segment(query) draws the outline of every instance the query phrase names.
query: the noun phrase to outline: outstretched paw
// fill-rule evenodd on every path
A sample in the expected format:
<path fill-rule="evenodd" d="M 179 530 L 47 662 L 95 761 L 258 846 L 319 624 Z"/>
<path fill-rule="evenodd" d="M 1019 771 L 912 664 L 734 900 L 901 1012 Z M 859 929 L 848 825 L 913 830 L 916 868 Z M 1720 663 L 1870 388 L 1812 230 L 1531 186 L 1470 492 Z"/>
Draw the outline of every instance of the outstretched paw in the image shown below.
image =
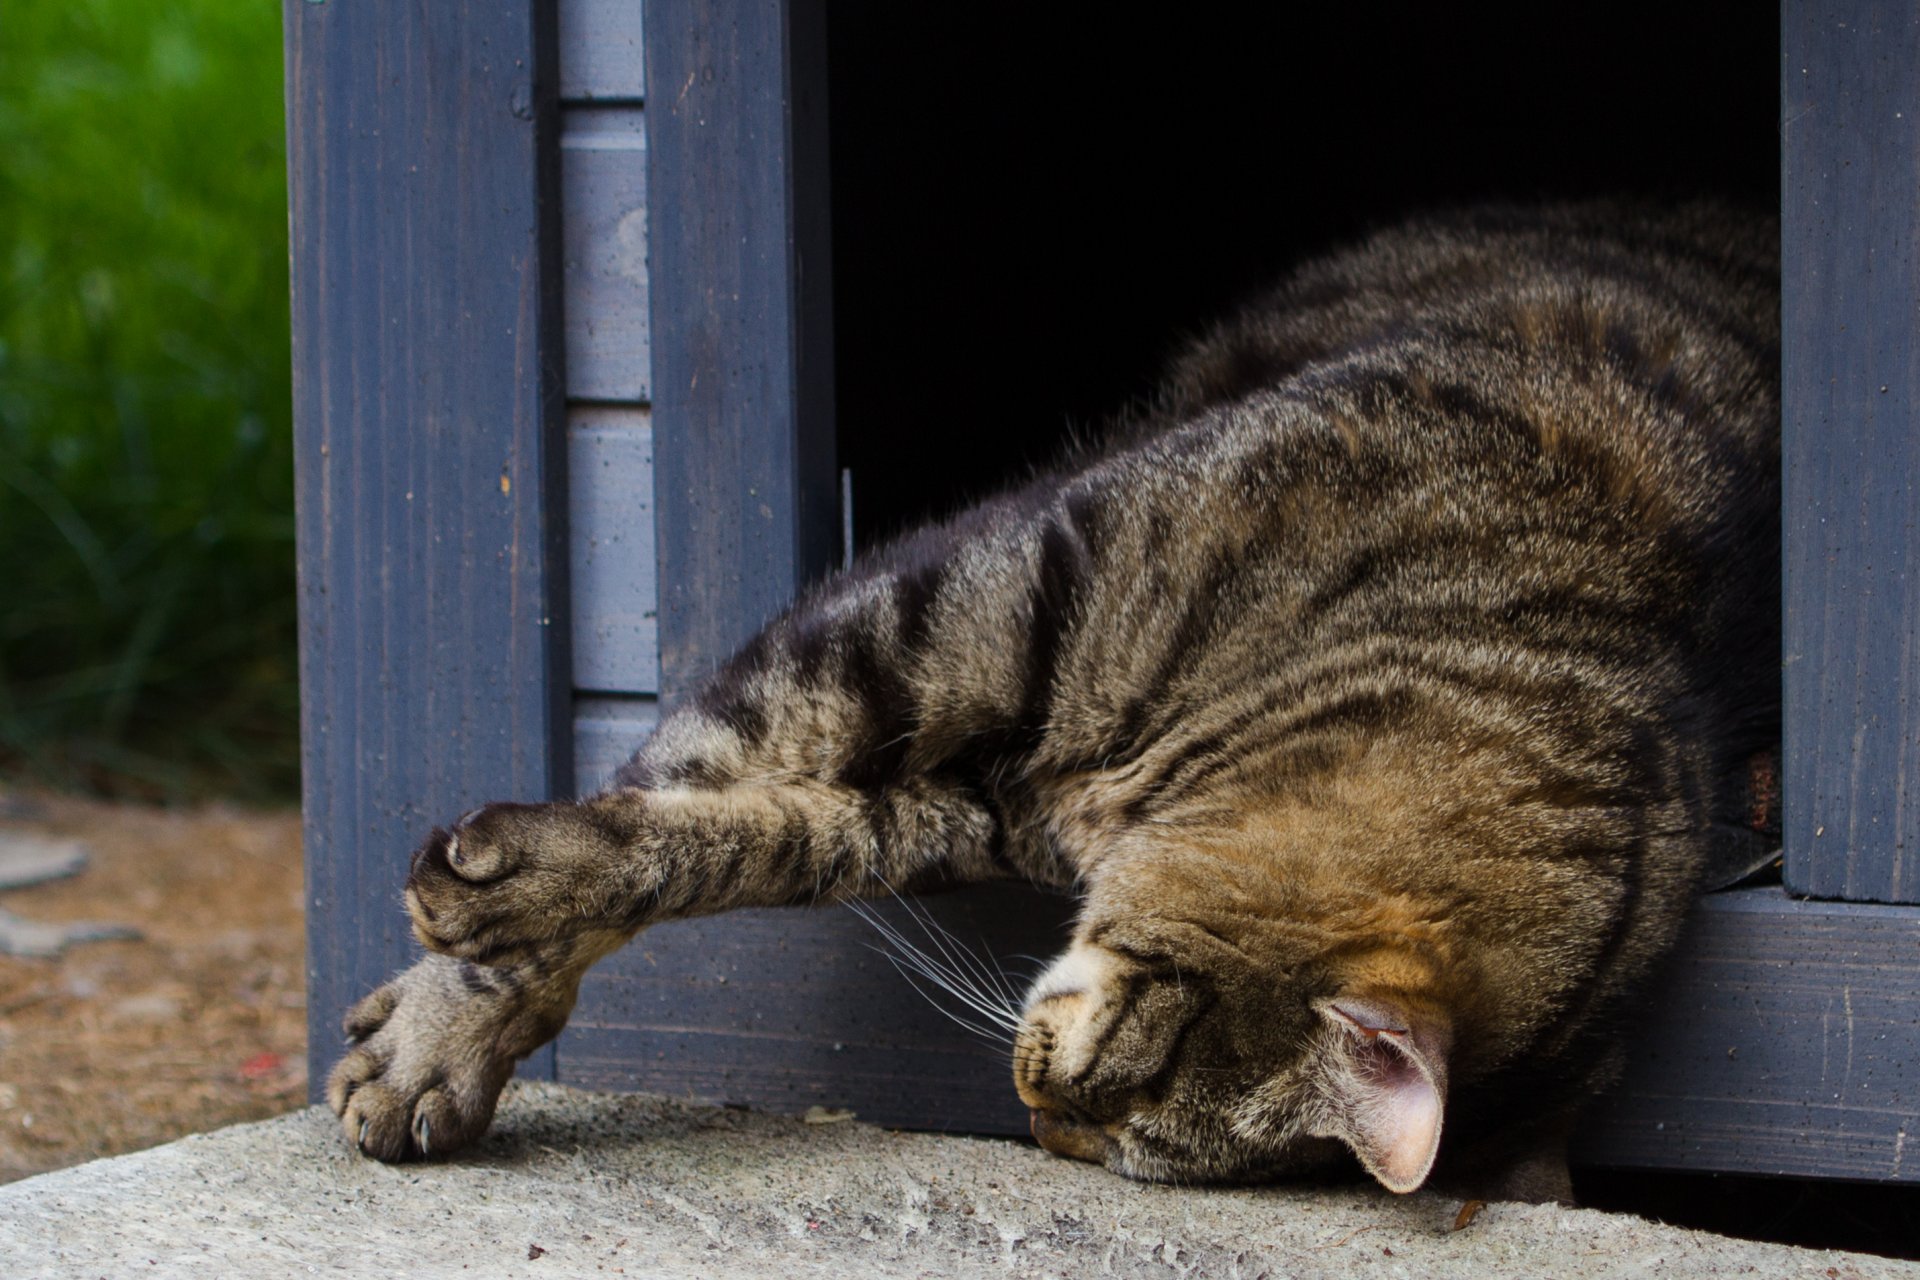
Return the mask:
<path fill-rule="evenodd" d="M 557 1033 L 571 1010 L 574 985 L 535 980 L 513 969 L 483 969 L 468 963 L 431 955 L 355 1005 L 343 1022 L 351 1046 L 329 1075 L 326 1096 L 351 1141 L 362 1153 L 388 1162 L 444 1155 L 474 1140 L 485 1131 L 516 1061 Z"/>
<path fill-rule="evenodd" d="M 436 829 L 413 856 L 405 897 L 416 935 L 426 947 L 451 955 L 493 965 L 510 962 L 528 946 L 604 932 L 621 938 L 632 931 L 631 898 L 620 856 L 620 838 L 603 816 L 580 804 L 491 804 L 462 817 L 451 829 Z"/>

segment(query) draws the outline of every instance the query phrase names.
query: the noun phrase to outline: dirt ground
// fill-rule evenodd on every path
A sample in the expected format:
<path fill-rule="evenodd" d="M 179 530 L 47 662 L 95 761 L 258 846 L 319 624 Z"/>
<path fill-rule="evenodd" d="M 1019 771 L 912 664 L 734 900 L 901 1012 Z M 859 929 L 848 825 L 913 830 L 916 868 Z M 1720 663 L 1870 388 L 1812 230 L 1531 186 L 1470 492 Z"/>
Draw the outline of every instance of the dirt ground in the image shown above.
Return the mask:
<path fill-rule="evenodd" d="M 282 1113 L 305 1103 L 305 1002 L 300 823 L 297 811 L 251 811 L 217 806 L 184 812 L 0 788 L 0 828 L 81 838 L 92 850 L 91 864 L 75 878 L 0 894 L 0 906 L 38 921 L 96 920 L 133 925 L 142 939 L 81 943 L 54 960 L 0 956 L 0 1182 L 149 1146 L 203 1129 Z"/>

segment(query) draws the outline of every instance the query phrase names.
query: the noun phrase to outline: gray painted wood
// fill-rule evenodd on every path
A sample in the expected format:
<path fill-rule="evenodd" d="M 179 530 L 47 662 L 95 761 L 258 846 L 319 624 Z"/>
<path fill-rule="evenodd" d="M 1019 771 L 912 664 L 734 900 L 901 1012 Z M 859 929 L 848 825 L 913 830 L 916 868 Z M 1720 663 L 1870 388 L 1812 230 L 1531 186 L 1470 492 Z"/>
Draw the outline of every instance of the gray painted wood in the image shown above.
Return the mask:
<path fill-rule="evenodd" d="M 915 990 L 878 948 L 881 936 L 846 907 L 815 910 L 755 911 L 657 926 L 589 974 L 560 1048 L 561 1079 L 588 1087 L 656 1091 L 744 1103 L 792 1114 L 814 1105 L 851 1108 L 866 1120 L 902 1127 L 1024 1134 L 1028 1115 L 1013 1092 L 1006 1049 L 963 1030 Z M 1009 884 L 981 887 L 920 900 L 918 906 L 982 956 L 996 956 L 1017 986 L 1064 943 L 1067 900 Z M 925 946 L 929 942 L 898 903 L 878 907 L 885 918 Z"/>
<path fill-rule="evenodd" d="M 579 692 L 652 693 L 658 684 L 657 605 L 651 426 L 646 409 L 575 405 L 569 415 L 569 446 L 573 684 Z"/>
<path fill-rule="evenodd" d="M 581 696 L 575 698 L 573 723 L 574 773 L 577 794 L 589 795 L 604 787 L 614 774 L 651 734 L 658 721 L 658 701 L 650 696 L 612 697 Z"/>
<path fill-rule="evenodd" d="M 655 100 L 648 118 L 648 226 L 652 255 L 654 459 L 659 532 L 661 689 L 669 707 L 786 603 L 802 583 L 837 560 L 826 172 L 824 17 L 819 4 L 793 0 L 744 6 L 711 0 L 678 0 L 648 10 L 646 45 L 649 83 L 678 86 Z"/>
<path fill-rule="evenodd" d="M 550 10 L 535 3 L 319 4 L 285 3 L 300 594 L 304 824 L 308 895 L 310 1079 L 318 1090 L 338 1043 L 341 1012 L 416 954 L 398 900 L 410 853 L 429 828 L 483 801 L 571 791 L 559 249 L 554 48 Z"/>
<path fill-rule="evenodd" d="M 1794 1176 L 1920 1181 L 1920 908 L 1796 901 L 1774 888 L 1713 895 L 1696 912 L 1680 958 L 1639 1029 L 1626 1077 L 1586 1123 L 1576 1154 L 1588 1163 Z"/>
<path fill-rule="evenodd" d="M 644 97 L 644 50 L 641 0 L 557 0 L 560 55 L 560 95 L 567 101 L 641 101 Z"/>
<path fill-rule="evenodd" d="M 1920 697 L 1920 499 L 1920 342 L 1916 342 L 1915 275 L 1920 245 L 1920 9 L 1902 1 L 1790 0 L 1783 7 L 1783 248 L 1785 841 L 1787 883 L 1798 893 L 1855 900 L 1920 902 Z"/>
<path fill-rule="evenodd" d="M 565 109 L 560 141 L 565 255 L 564 271 L 568 396 L 578 400 L 645 402 L 649 397 L 651 381 L 647 187 L 647 119 L 638 107 L 573 107 Z"/>

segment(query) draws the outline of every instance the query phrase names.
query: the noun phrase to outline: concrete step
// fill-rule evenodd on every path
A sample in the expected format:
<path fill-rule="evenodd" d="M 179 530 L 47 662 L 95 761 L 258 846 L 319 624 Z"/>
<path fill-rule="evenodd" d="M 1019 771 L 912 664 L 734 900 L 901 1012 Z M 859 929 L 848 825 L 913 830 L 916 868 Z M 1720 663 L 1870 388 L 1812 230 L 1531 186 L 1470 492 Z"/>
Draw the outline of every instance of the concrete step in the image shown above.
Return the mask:
<path fill-rule="evenodd" d="M 386 1167 L 353 1154 L 330 1114 L 316 1108 L 0 1187 L 0 1277 L 176 1276 L 521 1277 L 602 1276 L 793 1280 L 868 1277 L 1257 1277 L 1335 1280 L 1758 1276 L 1834 1280 L 1920 1279 L 1920 1264 L 1738 1241 L 1593 1211 L 1492 1204 L 1455 1232 L 1459 1202 L 1427 1192 L 1398 1198 L 1370 1186 L 1191 1189 L 1142 1185 L 1011 1142 L 889 1132 L 855 1122 L 817 1123 L 645 1097 L 592 1095 L 552 1085 L 516 1086 L 483 1144 L 447 1163 Z"/>

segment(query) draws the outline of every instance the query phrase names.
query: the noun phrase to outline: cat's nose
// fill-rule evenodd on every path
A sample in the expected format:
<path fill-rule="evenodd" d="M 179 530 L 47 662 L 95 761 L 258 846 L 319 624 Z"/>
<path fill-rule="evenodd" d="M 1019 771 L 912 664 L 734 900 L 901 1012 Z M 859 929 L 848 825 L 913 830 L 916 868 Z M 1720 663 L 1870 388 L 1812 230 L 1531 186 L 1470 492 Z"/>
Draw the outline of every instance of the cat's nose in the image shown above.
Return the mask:
<path fill-rule="evenodd" d="M 1102 1127 L 1069 1118 L 1047 1110 L 1036 1108 L 1030 1111 L 1030 1130 L 1034 1138 L 1045 1150 L 1057 1155 L 1104 1164 L 1115 1141 Z"/>

